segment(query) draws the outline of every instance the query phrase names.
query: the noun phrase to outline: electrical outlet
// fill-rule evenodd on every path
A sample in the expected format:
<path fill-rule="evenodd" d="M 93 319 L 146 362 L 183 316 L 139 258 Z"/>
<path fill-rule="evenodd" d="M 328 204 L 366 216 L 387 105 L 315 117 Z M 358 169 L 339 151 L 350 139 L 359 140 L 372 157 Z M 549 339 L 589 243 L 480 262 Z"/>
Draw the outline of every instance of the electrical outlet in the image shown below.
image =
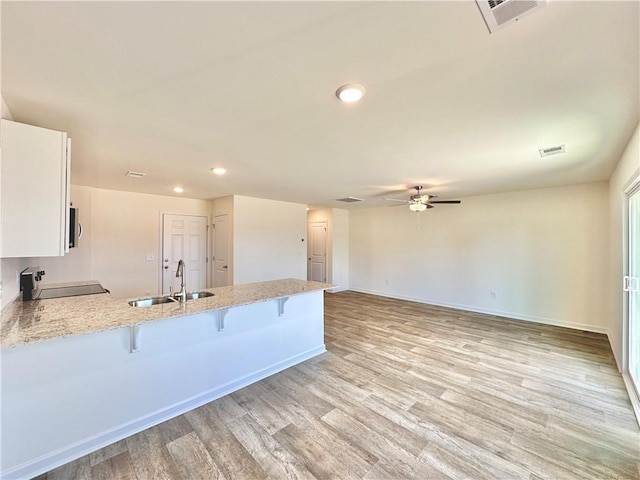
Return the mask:
<path fill-rule="evenodd" d="M 497 292 L 495 291 L 491 291 L 490 293 L 490 297 L 493 299 L 497 299 Z"/>
<path fill-rule="evenodd" d="M 154 259 L 154 255 L 152 254 L 147 254 L 146 256 L 146 260 L 149 261 L 153 261 Z"/>

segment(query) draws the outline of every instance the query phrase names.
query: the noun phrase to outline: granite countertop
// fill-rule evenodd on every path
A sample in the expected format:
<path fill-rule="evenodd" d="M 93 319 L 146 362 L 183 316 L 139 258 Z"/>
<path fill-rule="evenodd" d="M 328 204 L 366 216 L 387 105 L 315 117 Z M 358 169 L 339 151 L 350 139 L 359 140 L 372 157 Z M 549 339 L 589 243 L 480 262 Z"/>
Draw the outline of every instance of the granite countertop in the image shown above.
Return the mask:
<path fill-rule="evenodd" d="M 0 324 L 0 348 L 8 348 L 33 343 L 49 339 L 91 333 L 175 317 L 228 308 L 332 288 L 330 284 L 293 279 L 285 279 L 208 289 L 214 296 L 187 301 L 185 305 L 178 302 L 162 304 L 149 307 L 131 307 L 126 299 L 114 299 L 109 293 L 23 302 L 20 297 L 2 308 Z"/>

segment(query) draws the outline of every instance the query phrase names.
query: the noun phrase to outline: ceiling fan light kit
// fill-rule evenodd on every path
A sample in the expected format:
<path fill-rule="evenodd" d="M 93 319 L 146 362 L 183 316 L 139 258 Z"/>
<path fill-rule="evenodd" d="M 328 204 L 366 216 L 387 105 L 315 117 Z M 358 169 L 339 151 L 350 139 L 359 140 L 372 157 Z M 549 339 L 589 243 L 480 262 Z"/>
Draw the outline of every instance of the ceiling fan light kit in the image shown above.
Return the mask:
<path fill-rule="evenodd" d="M 409 209 L 414 212 L 421 212 L 427 209 L 427 205 L 419 201 L 415 202 L 411 202 L 409 205 Z"/>
<path fill-rule="evenodd" d="M 422 194 L 423 186 L 421 185 L 417 185 L 411 188 L 416 189 L 416 193 L 410 196 L 409 200 L 403 200 L 391 198 L 386 198 L 384 200 L 400 202 L 408 204 L 409 208 L 412 212 L 421 212 L 427 209 L 434 207 L 434 204 L 460 204 L 461 200 L 431 200 L 437 196 L 426 194 Z"/>

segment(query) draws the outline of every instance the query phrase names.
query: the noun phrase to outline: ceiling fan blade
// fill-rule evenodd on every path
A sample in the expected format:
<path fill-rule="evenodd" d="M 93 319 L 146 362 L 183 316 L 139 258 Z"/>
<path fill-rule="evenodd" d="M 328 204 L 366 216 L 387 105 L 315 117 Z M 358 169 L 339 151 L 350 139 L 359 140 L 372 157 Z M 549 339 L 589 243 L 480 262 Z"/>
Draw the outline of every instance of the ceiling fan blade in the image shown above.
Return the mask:
<path fill-rule="evenodd" d="M 433 200 L 428 202 L 431 204 L 460 204 L 461 202 L 461 200 Z"/>
<path fill-rule="evenodd" d="M 410 203 L 406 200 L 397 199 L 391 198 L 386 198 L 386 197 L 382 199 L 389 201 L 393 201 L 405 203 Z"/>

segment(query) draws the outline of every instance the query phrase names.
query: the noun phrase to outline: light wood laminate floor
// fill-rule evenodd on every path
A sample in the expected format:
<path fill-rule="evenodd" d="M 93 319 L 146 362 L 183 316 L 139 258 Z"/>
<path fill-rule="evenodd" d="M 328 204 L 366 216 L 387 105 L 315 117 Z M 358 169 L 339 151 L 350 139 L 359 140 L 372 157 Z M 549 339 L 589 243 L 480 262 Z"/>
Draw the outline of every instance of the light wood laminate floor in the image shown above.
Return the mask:
<path fill-rule="evenodd" d="M 327 353 L 38 477 L 38 480 L 71 479 L 369 479 L 533 479 L 640 479 L 640 433 L 605 335 L 548 326 L 350 292 L 326 295 L 326 335 Z"/>

